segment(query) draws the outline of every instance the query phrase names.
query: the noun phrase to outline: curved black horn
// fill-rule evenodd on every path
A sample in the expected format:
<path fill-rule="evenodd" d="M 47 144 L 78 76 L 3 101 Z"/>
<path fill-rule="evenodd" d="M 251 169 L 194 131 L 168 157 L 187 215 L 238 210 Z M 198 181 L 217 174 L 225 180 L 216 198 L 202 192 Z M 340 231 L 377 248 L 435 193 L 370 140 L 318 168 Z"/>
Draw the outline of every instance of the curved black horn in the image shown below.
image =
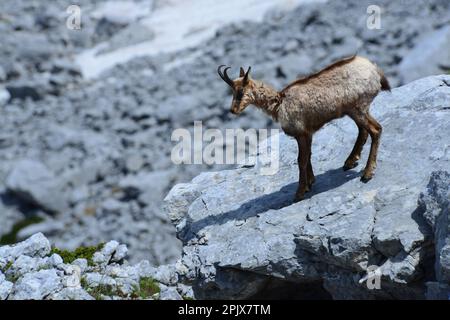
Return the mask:
<path fill-rule="evenodd" d="M 245 74 L 243 81 L 246 82 L 248 81 L 248 77 L 251 70 L 251 66 L 250 65 L 246 73 Z"/>
<path fill-rule="evenodd" d="M 220 65 L 217 71 L 219 75 L 230 87 L 234 88 L 234 84 L 232 80 L 229 77 L 227 73 L 227 70 L 231 68 L 230 67 L 226 67 L 222 73 L 222 71 L 221 69 L 226 66 L 224 65 Z"/>

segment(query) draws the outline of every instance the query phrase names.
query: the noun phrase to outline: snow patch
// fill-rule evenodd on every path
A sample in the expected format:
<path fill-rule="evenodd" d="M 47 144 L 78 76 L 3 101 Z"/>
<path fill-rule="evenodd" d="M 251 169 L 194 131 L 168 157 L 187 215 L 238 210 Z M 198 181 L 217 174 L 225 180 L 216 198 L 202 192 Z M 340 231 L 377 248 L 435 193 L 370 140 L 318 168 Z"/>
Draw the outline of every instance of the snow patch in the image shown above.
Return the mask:
<path fill-rule="evenodd" d="M 314 2 L 325 2 L 326 0 L 231 0 L 225 1 L 196 0 L 176 1 L 170 6 L 163 6 L 142 18 L 138 6 L 128 8 L 127 19 L 131 19 L 130 14 L 134 19 L 141 17 L 139 22 L 153 30 L 155 36 L 152 40 L 120 48 L 112 52 L 98 54 L 106 45 L 105 43 L 100 44 L 79 54 L 74 61 L 80 66 L 83 76 L 87 79 L 95 78 L 108 69 L 118 64 L 123 63 L 140 56 L 150 56 L 165 53 L 175 52 L 186 48 L 190 48 L 213 36 L 218 29 L 226 25 L 245 20 L 249 21 L 260 22 L 268 10 L 291 10 L 302 4 Z M 98 17 L 107 12 L 114 17 L 111 10 L 119 15 L 124 12 L 124 5 L 121 1 L 114 4 L 108 4 L 93 13 Z"/>

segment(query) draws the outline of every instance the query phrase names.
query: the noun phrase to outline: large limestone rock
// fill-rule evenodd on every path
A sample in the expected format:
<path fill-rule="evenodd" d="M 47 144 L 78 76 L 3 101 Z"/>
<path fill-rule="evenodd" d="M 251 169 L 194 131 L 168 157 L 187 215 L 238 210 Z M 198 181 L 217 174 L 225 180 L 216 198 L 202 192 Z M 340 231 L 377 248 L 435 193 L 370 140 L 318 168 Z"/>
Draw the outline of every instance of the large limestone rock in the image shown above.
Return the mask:
<path fill-rule="evenodd" d="M 365 147 L 360 165 L 353 170 L 343 172 L 342 166 L 354 143 L 357 133 L 356 127 L 350 119 L 344 118 L 331 123 L 314 136 L 312 161 L 316 176 L 316 183 L 306 199 L 298 203 L 292 202 L 297 185 L 298 171 L 296 163 L 297 149 L 296 142 L 281 133 L 280 138 L 280 171 L 273 176 L 259 175 L 260 167 L 269 164 L 259 156 L 256 166 L 220 172 L 203 173 L 189 183 L 176 185 L 166 197 L 166 209 L 177 230 L 177 234 L 183 245 L 184 280 L 193 284 L 196 298 L 213 298 L 236 299 L 257 297 L 298 298 L 368 299 L 379 298 L 393 299 L 424 298 L 426 290 L 425 281 L 434 281 L 433 263 L 434 259 L 433 230 L 448 228 L 448 225 L 430 228 L 426 207 L 418 204 L 418 198 L 429 182 L 432 172 L 440 170 L 450 171 L 450 76 L 433 76 L 380 94 L 372 104 L 371 111 L 383 126 L 377 173 L 368 184 L 360 183 L 359 177 L 367 159 L 369 144 Z M 444 257 L 439 261 L 448 261 L 448 250 L 439 251 Z"/>
<path fill-rule="evenodd" d="M 435 266 L 436 282 L 427 283 L 428 288 L 427 297 L 431 299 L 441 298 L 446 299 L 450 298 L 450 207 L 450 173 L 441 171 L 442 172 L 435 172 L 432 176 L 426 190 L 420 195 L 419 203 L 424 212 L 424 216 L 434 232 L 435 256 Z"/>
<path fill-rule="evenodd" d="M 53 173 L 45 165 L 38 161 L 28 159 L 24 159 L 17 162 L 6 179 L 6 187 L 11 191 L 15 193 L 21 198 L 38 206 L 50 212 L 63 212 L 67 206 L 64 193 L 62 191 L 62 184 Z"/>

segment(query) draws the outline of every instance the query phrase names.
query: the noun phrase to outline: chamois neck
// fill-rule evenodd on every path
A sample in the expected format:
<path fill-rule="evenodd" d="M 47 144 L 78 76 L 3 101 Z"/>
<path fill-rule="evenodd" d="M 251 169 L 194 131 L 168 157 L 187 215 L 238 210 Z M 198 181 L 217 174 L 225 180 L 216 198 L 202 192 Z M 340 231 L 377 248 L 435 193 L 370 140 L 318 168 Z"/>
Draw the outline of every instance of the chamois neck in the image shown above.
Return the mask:
<path fill-rule="evenodd" d="M 253 104 L 262 110 L 269 115 L 276 121 L 278 121 L 278 109 L 282 101 L 282 98 L 279 92 L 269 85 L 264 83 L 260 81 L 253 80 Z"/>

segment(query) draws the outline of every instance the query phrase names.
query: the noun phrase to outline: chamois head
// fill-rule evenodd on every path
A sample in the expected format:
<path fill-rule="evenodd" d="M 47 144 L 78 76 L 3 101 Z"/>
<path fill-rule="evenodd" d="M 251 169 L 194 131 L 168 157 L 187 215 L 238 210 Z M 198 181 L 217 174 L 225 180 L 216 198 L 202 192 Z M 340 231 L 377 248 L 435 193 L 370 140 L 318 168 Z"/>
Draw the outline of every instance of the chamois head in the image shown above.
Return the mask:
<path fill-rule="evenodd" d="M 227 71 L 231 67 L 226 67 L 222 73 L 222 68 L 226 66 L 222 65 L 218 67 L 218 73 L 221 78 L 232 88 L 233 94 L 233 99 L 231 107 L 231 112 L 234 114 L 240 114 L 247 106 L 253 102 L 249 92 L 251 92 L 249 84 L 251 83 L 249 75 L 251 68 L 250 66 L 246 73 L 241 66 L 239 78 L 232 80 L 228 77 Z"/>

